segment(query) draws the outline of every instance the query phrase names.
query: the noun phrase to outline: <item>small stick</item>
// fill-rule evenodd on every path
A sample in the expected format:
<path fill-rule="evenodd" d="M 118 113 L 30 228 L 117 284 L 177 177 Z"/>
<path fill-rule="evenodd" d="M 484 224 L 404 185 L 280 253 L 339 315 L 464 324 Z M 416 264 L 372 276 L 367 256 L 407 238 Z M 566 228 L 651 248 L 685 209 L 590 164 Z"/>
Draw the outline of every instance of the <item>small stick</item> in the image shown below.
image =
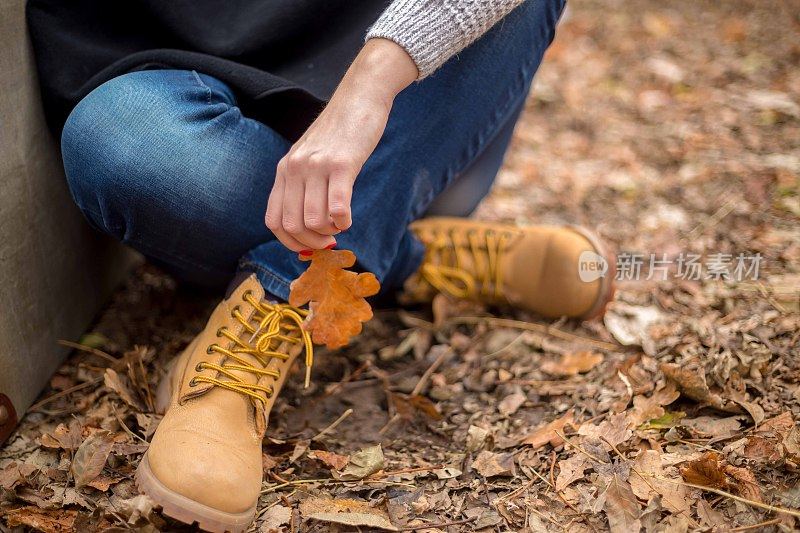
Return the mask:
<path fill-rule="evenodd" d="M 370 480 L 378 480 L 385 477 L 393 475 L 425 471 L 430 471 L 444 469 L 446 465 L 441 464 L 427 467 L 419 467 L 403 469 L 392 471 L 377 472 L 363 479 Z"/>
<path fill-rule="evenodd" d="M 736 532 L 745 531 L 753 529 L 759 529 L 766 526 L 773 525 L 777 524 L 781 522 L 781 518 L 778 518 L 747 526 L 743 526 L 730 529 L 731 532 Z"/>
<path fill-rule="evenodd" d="M 679 485 L 687 486 L 693 488 L 714 493 L 748 505 L 775 512 L 787 514 L 800 518 L 800 511 L 758 502 L 741 497 L 719 489 L 686 482 L 681 482 L 665 478 L 654 476 L 649 476 L 657 479 Z"/>
<path fill-rule="evenodd" d="M 120 360 L 99 349 L 83 345 L 82 344 L 66 340 L 57 340 L 58 344 L 88 353 L 89 353 L 104 359 L 112 363 L 112 364 L 116 364 L 120 362 Z"/>
<path fill-rule="evenodd" d="M 448 319 L 445 323 L 456 324 L 477 324 L 484 321 L 499 326 L 527 330 L 547 334 L 560 339 L 565 340 L 585 343 L 601 349 L 612 351 L 620 350 L 622 347 L 615 344 L 585 337 L 558 329 L 554 327 L 523 321 L 493 317 L 461 316 Z"/>
<path fill-rule="evenodd" d="M 584 518 L 586 513 L 581 512 L 573 505 L 568 502 L 563 496 L 561 492 L 555 486 L 555 481 L 549 481 L 535 469 L 529 466 L 529 470 L 535 474 L 540 479 L 551 489 L 552 489 L 561 502 L 582 518 Z M 596 530 L 592 524 L 586 519 L 586 523 L 592 531 L 596 533 Z M 551 465 L 551 476 L 552 478 L 555 462 L 555 461 Z M 526 486 L 520 488 L 528 488 L 530 484 Z M 553 458 L 555 459 L 555 452 L 553 452 Z"/>
<path fill-rule="evenodd" d="M 368 478 L 351 480 L 339 480 L 331 478 L 319 478 L 317 479 L 306 479 L 287 481 L 261 490 L 260 494 L 267 494 L 288 486 L 296 485 L 320 483 L 325 484 L 337 483 L 374 482 L 379 482 Z M 416 485 L 408 483 L 384 481 L 378 481 L 381 483 L 397 486 L 403 486 L 412 488 L 416 488 Z"/>
<path fill-rule="evenodd" d="M 427 384 L 434 372 L 444 363 L 445 359 L 453 354 L 452 349 L 447 349 L 442 352 L 426 371 L 422 375 L 412 391 L 410 396 L 418 396 Z M 396 414 L 379 430 L 379 434 L 383 434 L 396 422 L 401 418 L 399 414 Z"/>
<path fill-rule="evenodd" d="M 147 406 L 151 412 L 155 410 L 155 405 L 151 390 L 148 381 L 146 372 L 143 364 L 142 357 L 138 357 L 137 360 L 140 371 L 145 388 L 146 393 L 147 397 Z"/>
<path fill-rule="evenodd" d="M 573 443 L 563 434 L 557 430 L 554 432 L 568 444 L 594 461 L 603 464 L 608 464 L 608 463 L 592 455 L 586 451 L 578 445 Z"/>
<path fill-rule="evenodd" d="M 318 441 L 325 435 L 334 429 L 345 419 L 352 414 L 353 410 L 352 408 L 349 408 L 333 422 L 311 439 L 311 441 Z"/>
<path fill-rule="evenodd" d="M 146 440 L 141 437 L 131 430 L 124 422 L 117 412 L 115 406 L 114 408 L 112 404 L 112 410 L 116 419 L 126 433 L 135 438 L 141 441 L 146 444 L 148 444 Z"/>
<path fill-rule="evenodd" d="M 427 384 L 434 372 L 444 363 L 445 359 L 453 354 L 451 348 L 443 351 L 442 352 L 421 377 L 412 391 L 411 396 L 415 396 L 419 395 Z"/>
<path fill-rule="evenodd" d="M 346 384 L 351 382 L 369 368 L 369 364 L 366 362 L 364 362 L 354 371 L 350 374 L 343 380 L 335 384 L 324 394 L 327 397 L 336 394 Z"/>
<path fill-rule="evenodd" d="M 55 400 L 68 395 L 72 393 L 97 384 L 103 381 L 103 376 L 74 386 L 54 394 L 44 399 L 30 407 L 27 411 L 32 412 L 38 410 L 43 406 Z"/>
<path fill-rule="evenodd" d="M 423 529 L 431 529 L 463 524 L 469 523 L 475 521 L 477 517 L 472 518 L 464 519 L 461 520 L 446 522 L 436 523 L 414 526 L 400 528 L 399 531 L 415 531 Z"/>

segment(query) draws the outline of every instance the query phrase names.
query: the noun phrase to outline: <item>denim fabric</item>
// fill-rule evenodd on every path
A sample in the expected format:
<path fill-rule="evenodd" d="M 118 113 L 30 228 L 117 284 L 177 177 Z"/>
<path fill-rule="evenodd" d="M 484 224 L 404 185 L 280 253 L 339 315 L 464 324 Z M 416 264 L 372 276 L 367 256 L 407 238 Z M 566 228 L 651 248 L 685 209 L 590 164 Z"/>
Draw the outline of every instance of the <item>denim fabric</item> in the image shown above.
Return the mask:
<path fill-rule="evenodd" d="M 69 116 L 62 135 L 63 166 L 75 201 L 93 226 L 128 244 L 185 280 L 203 285 L 224 286 L 238 269 L 255 272 L 268 292 L 285 300 L 290 284 L 306 267 L 266 229 L 263 218 L 277 163 L 291 145 L 267 125 L 241 115 L 233 91 L 217 79 L 194 71 L 152 70 L 126 74 L 103 84 L 81 101 Z M 418 267 L 423 251 L 406 226 L 429 211 L 466 216 L 490 189 L 542 55 L 551 41 L 564 3 L 560 0 L 526 1 L 480 39 L 430 77 L 412 85 L 397 97 L 382 139 L 357 178 L 352 199 L 353 226 L 337 236 L 338 247 L 355 251 L 361 269 L 374 272 L 387 290 L 398 288 Z"/>

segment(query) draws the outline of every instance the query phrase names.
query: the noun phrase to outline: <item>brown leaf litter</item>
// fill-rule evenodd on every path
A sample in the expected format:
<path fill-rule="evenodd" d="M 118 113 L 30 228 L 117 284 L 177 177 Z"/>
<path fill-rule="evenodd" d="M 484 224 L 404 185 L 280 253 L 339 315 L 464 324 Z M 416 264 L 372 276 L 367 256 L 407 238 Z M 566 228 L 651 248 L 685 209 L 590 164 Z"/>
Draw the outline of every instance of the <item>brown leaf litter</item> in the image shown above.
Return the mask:
<path fill-rule="evenodd" d="M 312 386 L 303 389 L 301 375 L 291 376 L 273 411 L 264 445 L 264 483 L 254 531 L 280 533 L 395 530 L 455 533 L 478 531 L 731 531 L 789 531 L 798 529 L 800 469 L 800 197 L 798 189 L 800 130 L 800 76 L 796 18 L 786 2 L 748 0 L 734 3 L 636 1 L 627 9 L 610 9 L 606 1 L 571 1 L 526 106 L 494 189 L 475 215 L 488 220 L 589 226 L 623 252 L 644 256 L 640 280 L 622 279 L 605 321 L 544 320 L 528 313 L 436 298 L 431 306 L 379 310 L 347 348 L 317 352 Z M 202 327 L 216 297 L 199 295 L 146 265 L 120 290 L 65 364 L 0 453 L 0 528 L 46 531 L 191 531 L 164 517 L 134 487 L 132 476 L 159 422 L 153 394 L 166 365 Z M 649 254 L 671 258 L 742 253 L 762 255 L 759 280 L 693 278 L 673 265 L 665 279 L 649 267 Z"/>

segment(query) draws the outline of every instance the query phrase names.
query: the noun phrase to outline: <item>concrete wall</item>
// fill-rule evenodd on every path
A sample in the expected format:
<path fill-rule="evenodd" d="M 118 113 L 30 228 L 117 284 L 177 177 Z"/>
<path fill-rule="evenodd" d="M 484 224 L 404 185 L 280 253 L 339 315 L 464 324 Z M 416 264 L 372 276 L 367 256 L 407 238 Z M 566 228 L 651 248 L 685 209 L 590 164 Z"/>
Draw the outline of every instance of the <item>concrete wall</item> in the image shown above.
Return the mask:
<path fill-rule="evenodd" d="M 77 339 L 86 328 L 113 288 L 123 277 L 135 256 L 90 229 L 72 202 L 67 189 L 56 141 L 46 129 L 40 104 L 34 63 L 26 32 L 23 0 L 1 0 L 0 5 L 0 443 L 5 439 L 13 423 L 14 411 L 19 415 L 31 404 L 68 351 L 57 344 L 58 339 Z"/>

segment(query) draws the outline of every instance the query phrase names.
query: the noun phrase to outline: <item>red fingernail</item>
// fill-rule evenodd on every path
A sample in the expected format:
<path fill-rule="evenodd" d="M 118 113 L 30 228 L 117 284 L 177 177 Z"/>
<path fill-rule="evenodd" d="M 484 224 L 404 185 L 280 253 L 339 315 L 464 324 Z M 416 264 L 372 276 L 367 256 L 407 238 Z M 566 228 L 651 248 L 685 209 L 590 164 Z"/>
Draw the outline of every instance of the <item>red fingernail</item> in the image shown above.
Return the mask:
<path fill-rule="evenodd" d="M 308 256 L 313 255 L 313 250 L 308 249 L 304 249 L 299 252 L 300 255 L 304 256 Z"/>
<path fill-rule="evenodd" d="M 326 246 L 325 249 L 329 250 L 333 249 L 336 245 L 337 244 L 334 240 L 334 242 Z"/>

